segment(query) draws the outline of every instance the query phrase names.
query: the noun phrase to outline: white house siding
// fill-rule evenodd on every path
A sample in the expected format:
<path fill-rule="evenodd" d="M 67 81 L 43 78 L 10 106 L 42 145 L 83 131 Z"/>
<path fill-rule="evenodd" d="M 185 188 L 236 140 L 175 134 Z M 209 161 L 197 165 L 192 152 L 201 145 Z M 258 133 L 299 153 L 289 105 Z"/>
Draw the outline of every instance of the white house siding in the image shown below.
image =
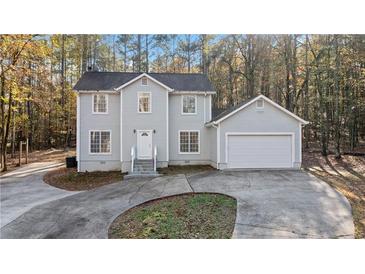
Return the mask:
<path fill-rule="evenodd" d="M 268 133 L 289 132 L 294 133 L 294 144 L 295 142 L 294 150 L 295 154 L 294 161 L 294 168 L 299 168 L 301 164 L 301 143 L 300 124 L 299 122 L 267 102 L 265 102 L 264 109 L 263 111 L 256 111 L 256 103 L 253 103 L 220 123 L 220 140 L 219 167 L 221 169 L 227 168 L 226 155 L 226 132 L 242 132 L 247 133 L 251 132 Z"/>
<path fill-rule="evenodd" d="M 81 120 L 79 121 L 80 129 L 80 140 L 79 171 L 86 171 L 109 170 L 120 170 L 120 117 L 119 98 L 119 94 L 108 94 L 108 114 L 92 114 L 92 108 L 93 104 L 92 99 L 92 94 L 79 93 L 79 99 L 80 101 L 79 108 Z M 89 130 L 111 130 L 111 138 L 112 142 L 111 147 L 111 154 L 105 155 L 99 154 L 95 155 L 89 154 Z"/>
<path fill-rule="evenodd" d="M 211 149 L 217 144 L 210 144 L 210 133 L 211 129 L 205 127 L 204 124 L 210 119 L 210 101 L 209 99 L 210 95 L 197 95 L 197 114 L 193 115 L 182 115 L 182 94 L 169 94 L 169 139 L 170 144 L 169 149 L 169 164 L 172 165 L 206 164 L 211 164 Z M 200 154 L 179 154 L 179 130 L 200 130 Z"/>
<path fill-rule="evenodd" d="M 152 135 L 152 144 L 157 146 L 158 153 L 157 160 L 157 166 L 167 166 L 168 157 L 167 156 L 168 149 L 167 130 L 167 91 L 165 88 L 151 80 L 148 80 L 148 86 L 141 86 L 141 80 L 139 79 L 122 89 L 122 133 L 122 172 L 130 171 L 131 167 L 131 147 L 137 143 L 137 134 L 133 130 L 156 130 Z M 151 102 L 151 106 L 152 113 L 138 113 L 138 92 L 151 92 L 152 99 Z"/>

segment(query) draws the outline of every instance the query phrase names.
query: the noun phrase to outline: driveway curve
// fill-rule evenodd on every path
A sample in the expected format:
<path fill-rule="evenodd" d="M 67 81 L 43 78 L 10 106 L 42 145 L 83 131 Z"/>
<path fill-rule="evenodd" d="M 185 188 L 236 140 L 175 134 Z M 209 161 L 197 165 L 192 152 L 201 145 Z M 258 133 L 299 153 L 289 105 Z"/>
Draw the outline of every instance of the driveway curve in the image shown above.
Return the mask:
<path fill-rule="evenodd" d="M 235 197 L 238 201 L 236 221 L 233 238 L 354 238 L 354 229 L 350 205 L 344 197 L 325 183 L 301 171 L 210 171 L 188 176 L 182 175 L 132 179 L 108 185 L 89 191 L 74 193 L 67 192 L 68 196 L 32 207 L 17 218 L 1 228 L 1 238 L 108 238 L 108 228 L 112 221 L 120 214 L 126 210 L 139 204 L 152 199 L 188 192 L 213 192 L 222 193 Z"/>
<path fill-rule="evenodd" d="M 0 176 L 0 227 L 3 227 L 23 214 L 35 206 L 39 205 L 71 195 L 75 195 L 75 192 L 71 192 L 55 188 L 43 182 L 43 175 L 48 171 L 63 166 L 63 163 L 53 162 L 39 162 L 26 165 Z"/>

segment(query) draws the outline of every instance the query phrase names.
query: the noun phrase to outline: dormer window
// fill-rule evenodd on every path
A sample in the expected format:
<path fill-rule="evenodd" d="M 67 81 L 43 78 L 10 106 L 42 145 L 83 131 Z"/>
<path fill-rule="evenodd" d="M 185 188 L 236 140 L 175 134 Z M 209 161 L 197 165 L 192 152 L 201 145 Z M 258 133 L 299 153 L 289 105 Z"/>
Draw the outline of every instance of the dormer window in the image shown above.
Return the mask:
<path fill-rule="evenodd" d="M 262 99 L 260 99 L 256 101 L 256 110 L 263 110 L 264 108 L 264 100 Z"/>
<path fill-rule="evenodd" d="M 147 86 L 148 84 L 148 80 L 146 76 L 144 76 L 143 78 L 142 76 L 141 83 L 142 86 Z"/>

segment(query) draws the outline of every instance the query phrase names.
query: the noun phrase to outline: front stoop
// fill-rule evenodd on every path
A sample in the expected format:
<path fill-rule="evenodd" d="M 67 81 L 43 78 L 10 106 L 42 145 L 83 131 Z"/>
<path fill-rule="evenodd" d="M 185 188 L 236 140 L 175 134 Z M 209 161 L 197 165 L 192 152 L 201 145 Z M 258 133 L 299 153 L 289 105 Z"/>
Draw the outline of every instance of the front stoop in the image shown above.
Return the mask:
<path fill-rule="evenodd" d="M 136 160 L 134 164 L 134 171 L 124 176 L 125 178 L 140 177 L 153 177 L 162 176 L 156 171 L 154 171 L 153 164 L 153 160 Z"/>

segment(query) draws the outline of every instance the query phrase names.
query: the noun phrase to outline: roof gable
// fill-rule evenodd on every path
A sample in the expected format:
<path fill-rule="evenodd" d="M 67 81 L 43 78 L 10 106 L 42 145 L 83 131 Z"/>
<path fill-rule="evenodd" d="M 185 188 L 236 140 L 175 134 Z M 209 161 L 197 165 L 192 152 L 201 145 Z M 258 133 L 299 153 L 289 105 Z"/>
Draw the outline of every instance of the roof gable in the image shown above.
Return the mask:
<path fill-rule="evenodd" d="M 101 90 L 110 91 L 115 91 L 132 82 L 139 79 L 144 75 L 168 89 L 177 92 L 181 91 L 198 92 L 215 92 L 207 76 L 203 74 L 193 73 L 148 73 L 114 72 L 85 72 L 74 87 L 74 90 L 81 91 Z"/>
<path fill-rule="evenodd" d="M 269 103 L 281 111 L 303 124 L 308 124 L 309 122 L 304 120 L 298 116 L 284 108 L 267 97 L 263 95 L 260 95 L 252 99 L 246 100 L 242 102 L 236 106 L 225 111 L 221 113 L 217 116 L 212 119 L 208 124 L 218 124 L 243 109 L 260 99 L 262 99 Z"/>
<path fill-rule="evenodd" d="M 145 73 L 143 73 L 141 74 L 127 82 L 117 88 L 113 88 L 116 90 L 118 90 L 122 89 L 127 86 L 142 78 L 142 77 L 146 77 L 150 80 L 151 80 L 161 86 L 165 88 L 169 91 L 173 91 L 173 88 L 170 87 L 162 83 L 153 77 Z"/>

